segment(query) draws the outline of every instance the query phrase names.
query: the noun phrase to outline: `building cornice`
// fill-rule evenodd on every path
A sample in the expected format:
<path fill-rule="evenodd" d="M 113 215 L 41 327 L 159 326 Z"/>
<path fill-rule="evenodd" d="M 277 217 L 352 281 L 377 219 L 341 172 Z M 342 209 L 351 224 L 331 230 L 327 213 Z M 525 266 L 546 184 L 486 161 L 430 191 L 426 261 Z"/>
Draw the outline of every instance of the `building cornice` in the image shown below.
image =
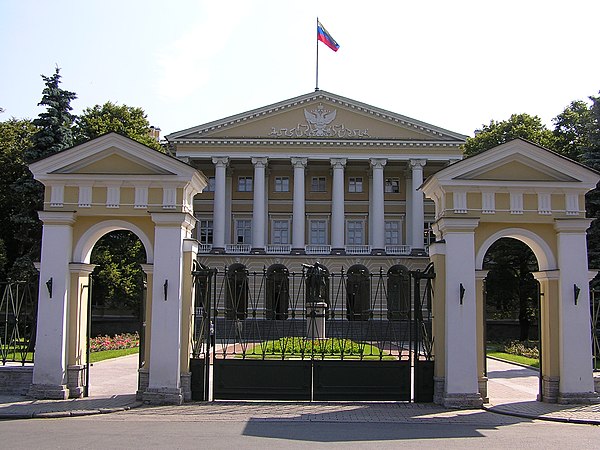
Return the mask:
<path fill-rule="evenodd" d="M 460 141 L 421 141 L 399 140 L 350 140 L 328 139 L 276 139 L 254 138 L 226 138 L 218 139 L 212 138 L 208 139 L 198 138 L 183 138 L 172 140 L 173 144 L 189 146 L 218 146 L 233 147 L 242 146 L 246 147 L 250 146 L 285 147 L 323 147 L 327 148 L 338 147 L 345 147 L 364 148 L 368 147 L 385 148 L 458 148 L 464 143 Z"/>

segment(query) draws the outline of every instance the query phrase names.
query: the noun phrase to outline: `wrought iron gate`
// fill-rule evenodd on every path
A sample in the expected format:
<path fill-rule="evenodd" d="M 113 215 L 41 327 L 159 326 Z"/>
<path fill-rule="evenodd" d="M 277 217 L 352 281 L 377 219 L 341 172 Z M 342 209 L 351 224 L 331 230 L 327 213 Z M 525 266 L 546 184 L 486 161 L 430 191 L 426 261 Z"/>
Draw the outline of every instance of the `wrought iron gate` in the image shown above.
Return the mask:
<path fill-rule="evenodd" d="M 410 271 L 402 266 L 394 266 L 386 272 L 370 273 L 365 266 L 356 265 L 340 273 L 329 273 L 327 268 L 318 264 L 304 267 L 302 273 L 290 273 L 284 265 L 274 265 L 260 273 L 249 273 L 241 263 L 230 266 L 220 272 L 197 263 L 193 273 L 195 281 L 195 322 L 192 346 L 192 398 L 198 400 L 208 400 L 209 381 L 212 377 L 213 399 L 342 400 L 386 400 L 431 402 L 433 398 L 433 342 L 431 334 L 431 314 L 433 266 L 429 265 L 425 271 Z"/>
<path fill-rule="evenodd" d="M 37 311 L 37 280 L 30 282 L 20 282 L 10 281 L 0 283 L 0 358 L 3 366 L 8 362 L 32 363 L 34 359 Z"/>

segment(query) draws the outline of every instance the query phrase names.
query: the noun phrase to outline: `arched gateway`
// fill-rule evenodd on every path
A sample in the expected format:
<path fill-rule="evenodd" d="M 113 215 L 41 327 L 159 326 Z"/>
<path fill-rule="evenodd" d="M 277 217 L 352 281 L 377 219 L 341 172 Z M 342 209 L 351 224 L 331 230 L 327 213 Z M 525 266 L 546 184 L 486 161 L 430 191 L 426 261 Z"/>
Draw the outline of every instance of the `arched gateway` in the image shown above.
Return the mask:
<path fill-rule="evenodd" d="M 538 261 L 539 269 L 535 276 L 540 283 L 541 296 L 542 384 L 541 400 L 552 402 L 586 402 L 599 397 L 594 391 L 590 329 L 589 282 L 595 274 L 587 270 L 586 231 L 591 220 L 585 218 L 585 193 L 595 187 L 599 177 L 597 173 L 556 154 L 525 141 L 517 139 L 443 169 L 425 182 L 422 188 L 426 196 L 434 200 L 436 208 L 436 221 L 433 227 L 438 241 L 430 246 L 430 256 L 436 270 L 434 313 L 436 400 L 448 406 L 478 406 L 486 396 L 486 379 L 484 375 L 484 346 L 483 281 L 487 273 L 483 269 L 483 259 L 490 246 L 503 236 L 521 240 L 532 249 Z"/>
<path fill-rule="evenodd" d="M 189 389 L 189 339 L 180 339 L 190 332 L 191 302 L 191 265 L 197 251 L 197 241 L 189 239 L 196 221 L 193 215 L 193 197 L 206 186 L 206 178 L 195 169 L 176 159 L 160 153 L 118 134 L 111 133 L 33 163 L 30 167 L 34 177 L 45 185 L 44 210 L 39 213 L 43 226 L 36 355 L 30 395 L 40 398 L 56 398 L 79 397 L 83 392 L 87 328 L 87 292 L 90 274 L 94 267 L 90 262 L 91 250 L 100 237 L 113 230 L 130 230 L 139 237 L 145 248 L 147 260 L 142 266 L 148 281 L 146 323 L 145 364 L 140 370 L 139 393 L 145 400 L 152 402 L 181 403 Z"/>

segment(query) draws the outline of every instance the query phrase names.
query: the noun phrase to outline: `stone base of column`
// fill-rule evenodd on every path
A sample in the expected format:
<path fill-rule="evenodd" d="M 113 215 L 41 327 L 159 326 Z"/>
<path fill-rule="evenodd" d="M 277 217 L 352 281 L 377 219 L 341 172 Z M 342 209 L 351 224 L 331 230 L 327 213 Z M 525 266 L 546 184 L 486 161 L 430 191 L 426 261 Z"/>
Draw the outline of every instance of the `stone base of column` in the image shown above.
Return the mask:
<path fill-rule="evenodd" d="M 183 394 L 181 388 L 166 388 L 147 388 L 142 397 L 142 401 L 147 404 L 156 405 L 181 405 L 183 402 Z"/>
<path fill-rule="evenodd" d="M 225 248 L 223 247 L 213 247 L 210 252 L 210 254 L 225 254 Z"/>
<path fill-rule="evenodd" d="M 66 400 L 69 396 L 69 391 L 66 385 L 56 385 L 36 384 L 32 384 L 29 389 L 27 395 L 32 398 L 41 399 Z"/>
<path fill-rule="evenodd" d="M 445 377 L 434 377 L 434 392 L 433 401 L 435 404 L 442 405 L 443 403 L 444 397 L 445 381 Z"/>
<path fill-rule="evenodd" d="M 478 382 L 479 392 L 481 396 L 484 403 L 489 403 L 488 391 L 487 389 L 488 381 L 488 377 L 479 377 Z"/>
<path fill-rule="evenodd" d="M 250 253 L 250 254 L 257 255 L 265 255 L 266 253 L 265 249 L 263 248 L 251 248 Z"/>
<path fill-rule="evenodd" d="M 141 401 L 143 400 L 143 394 L 147 389 L 149 385 L 149 370 L 145 368 L 141 369 L 138 369 L 138 388 L 136 392 L 136 400 Z"/>
<path fill-rule="evenodd" d="M 445 393 L 443 401 L 443 406 L 447 408 L 462 409 L 481 408 L 483 404 L 483 399 L 479 393 L 459 393 L 451 394 Z"/>
<path fill-rule="evenodd" d="M 376 256 L 385 256 L 386 254 L 385 249 L 381 249 L 377 248 L 379 249 L 372 249 L 371 251 L 371 255 Z"/>
<path fill-rule="evenodd" d="M 538 395 L 537 401 L 542 401 L 548 403 L 555 403 L 558 401 L 559 391 L 559 385 L 560 377 L 554 376 L 542 376 L 542 398 Z"/>
<path fill-rule="evenodd" d="M 67 369 L 67 387 L 69 391 L 69 398 L 82 398 L 85 392 L 85 365 L 69 365 Z"/>
<path fill-rule="evenodd" d="M 292 248 L 290 252 L 291 255 L 305 255 L 306 253 L 305 248 Z"/>
<path fill-rule="evenodd" d="M 181 373 L 180 377 L 180 381 L 183 398 L 183 402 L 188 402 L 192 400 L 191 383 L 191 372 L 189 373 Z"/>
<path fill-rule="evenodd" d="M 411 251 L 410 256 L 428 256 L 426 250 L 423 248 L 412 248 Z"/>
<path fill-rule="evenodd" d="M 562 404 L 600 404 L 600 395 L 596 392 L 572 393 L 564 393 L 560 392 L 558 396 L 557 403 Z"/>
<path fill-rule="evenodd" d="M 332 248 L 330 254 L 333 255 L 338 256 L 342 256 L 346 255 L 346 253 L 345 248 Z"/>

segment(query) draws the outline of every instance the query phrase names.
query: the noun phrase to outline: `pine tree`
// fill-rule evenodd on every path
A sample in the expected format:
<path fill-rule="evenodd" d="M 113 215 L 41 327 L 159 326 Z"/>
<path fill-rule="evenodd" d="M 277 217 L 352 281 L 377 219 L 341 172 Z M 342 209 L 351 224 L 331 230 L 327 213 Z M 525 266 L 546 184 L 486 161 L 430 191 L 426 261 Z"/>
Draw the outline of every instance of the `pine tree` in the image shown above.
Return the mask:
<path fill-rule="evenodd" d="M 29 150 L 26 155 L 28 162 L 43 158 L 58 152 L 73 145 L 73 138 L 72 127 L 75 117 L 70 112 L 72 109 L 69 102 L 77 98 L 76 94 L 65 90 L 59 87 L 61 81 L 60 68 L 56 67 L 55 74 L 49 77 L 41 75 L 45 83 L 45 87 L 42 92 L 42 99 L 38 106 L 46 106 L 46 111 L 39 114 L 38 118 L 33 121 L 33 124 L 40 128 L 33 138 L 33 145 Z"/>

